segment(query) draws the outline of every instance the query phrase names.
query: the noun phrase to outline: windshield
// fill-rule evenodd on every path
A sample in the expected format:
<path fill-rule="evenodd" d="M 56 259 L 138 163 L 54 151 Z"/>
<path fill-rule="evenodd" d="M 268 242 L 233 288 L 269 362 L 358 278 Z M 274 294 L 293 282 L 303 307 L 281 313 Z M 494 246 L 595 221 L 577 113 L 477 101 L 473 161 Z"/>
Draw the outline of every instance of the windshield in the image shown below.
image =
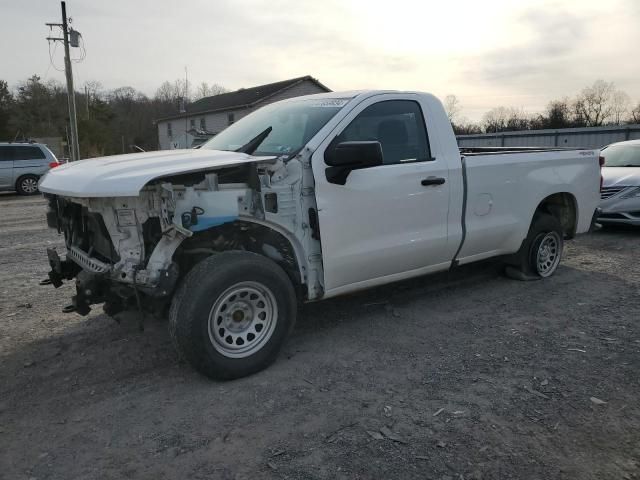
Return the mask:
<path fill-rule="evenodd" d="M 640 144 L 628 144 L 626 145 L 612 145 L 602 150 L 602 155 L 605 159 L 605 166 L 612 167 L 640 167 Z"/>
<path fill-rule="evenodd" d="M 271 129 L 253 151 L 253 155 L 289 155 L 294 154 L 308 142 L 349 100 L 342 98 L 335 99 L 325 98 L 323 99 L 303 99 L 268 105 L 259 109 L 236 122 L 202 145 L 202 149 L 235 151 L 246 145 L 271 127 Z"/>

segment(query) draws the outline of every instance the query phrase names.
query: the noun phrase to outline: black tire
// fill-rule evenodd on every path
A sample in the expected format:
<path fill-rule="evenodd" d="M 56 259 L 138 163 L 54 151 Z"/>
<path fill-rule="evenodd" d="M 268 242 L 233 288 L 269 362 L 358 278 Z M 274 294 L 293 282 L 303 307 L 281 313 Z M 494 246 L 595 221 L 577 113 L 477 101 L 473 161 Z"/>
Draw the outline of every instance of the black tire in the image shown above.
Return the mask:
<path fill-rule="evenodd" d="M 532 222 L 527 236 L 518 252 L 508 262 L 507 275 L 518 280 L 533 280 L 550 277 L 554 274 L 561 260 L 564 243 L 564 233 L 561 224 L 555 216 L 544 213 L 537 213 Z"/>
<path fill-rule="evenodd" d="M 199 372 L 208 377 L 216 379 L 235 379 L 255 373 L 269 366 L 275 359 L 295 323 L 297 308 L 296 294 L 291 281 L 283 269 L 271 260 L 258 254 L 241 251 L 230 251 L 214 255 L 197 264 L 187 275 L 174 296 L 169 313 L 169 330 L 178 353 Z"/>
<path fill-rule="evenodd" d="M 16 182 L 16 190 L 18 194 L 23 195 L 34 195 L 39 193 L 38 186 L 38 177 L 34 175 L 22 175 Z"/>

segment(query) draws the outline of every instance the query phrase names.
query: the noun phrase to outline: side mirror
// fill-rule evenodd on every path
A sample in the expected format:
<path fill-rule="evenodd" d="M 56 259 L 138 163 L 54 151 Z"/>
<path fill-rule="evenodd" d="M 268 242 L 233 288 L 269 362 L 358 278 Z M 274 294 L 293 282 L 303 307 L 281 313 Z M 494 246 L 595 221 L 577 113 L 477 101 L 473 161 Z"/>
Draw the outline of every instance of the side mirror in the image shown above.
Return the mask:
<path fill-rule="evenodd" d="M 380 142 L 376 141 L 345 141 L 329 147 L 325 153 L 325 163 L 330 166 L 325 171 L 328 182 L 344 185 L 349 174 L 353 170 L 383 165 L 383 154 Z"/>

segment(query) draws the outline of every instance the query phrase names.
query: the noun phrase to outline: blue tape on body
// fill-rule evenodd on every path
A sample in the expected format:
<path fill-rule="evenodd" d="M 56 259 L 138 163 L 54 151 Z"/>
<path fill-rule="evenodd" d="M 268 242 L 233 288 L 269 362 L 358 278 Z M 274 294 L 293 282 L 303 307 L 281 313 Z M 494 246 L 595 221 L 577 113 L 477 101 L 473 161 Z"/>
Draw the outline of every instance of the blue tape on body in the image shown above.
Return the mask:
<path fill-rule="evenodd" d="M 237 218 L 237 216 L 228 216 L 210 217 L 206 217 L 198 216 L 198 223 L 189 227 L 190 231 L 196 232 L 204 230 L 227 223 L 235 221 Z"/>

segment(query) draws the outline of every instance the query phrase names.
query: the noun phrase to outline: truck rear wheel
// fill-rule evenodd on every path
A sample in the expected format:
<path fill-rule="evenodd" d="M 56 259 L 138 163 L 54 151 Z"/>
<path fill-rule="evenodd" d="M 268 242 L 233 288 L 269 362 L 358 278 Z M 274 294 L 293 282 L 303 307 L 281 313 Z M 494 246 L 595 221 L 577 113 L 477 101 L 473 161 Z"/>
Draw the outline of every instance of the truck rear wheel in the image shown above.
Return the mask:
<path fill-rule="evenodd" d="M 273 362 L 295 323 L 297 308 L 296 294 L 290 279 L 280 266 L 269 259 L 255 253 L 235 251 L 219 253 L 202 261 L 191 270 L 182 283 L 173 300 L 169 315 L 169 327 L 171 336 L 180 355 L 202 374 L 214 379 L 233 379 L 252 374 L 265 368 Z"/>
<path fill-rule="evenodd" d="M 533 280 L 553 276 L 560 262 L 564 245 L 563 241 L 564 235 L 561 224 L 557 218 L 549 214 L 542 213 L 535 216 L 528 234 L 519 251 L 515 254 L 512 262 L 507 266 L 506 275 L 519 280 Z"/>

